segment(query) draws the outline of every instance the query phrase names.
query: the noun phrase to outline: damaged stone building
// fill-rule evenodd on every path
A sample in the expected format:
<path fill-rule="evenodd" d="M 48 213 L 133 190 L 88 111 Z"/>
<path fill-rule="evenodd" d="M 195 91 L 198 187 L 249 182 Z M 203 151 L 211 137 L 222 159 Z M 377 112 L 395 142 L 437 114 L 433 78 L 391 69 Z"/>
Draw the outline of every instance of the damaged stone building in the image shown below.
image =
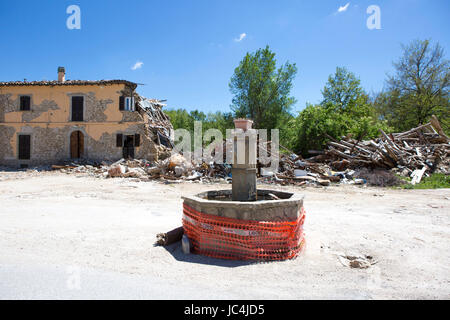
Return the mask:
<path fill-rule="evenodd" d="M 169 119 L 162 110 L 164 105 L 163 101 L 141 97 L 136 92 L 137 84 L 126 80 L 101 80 L 97 81 L 65 80 L 65 68 L 58 67 L 58 81 L 26 81 L 0 82 L 0 165 L 18 167 L 23 167 L 53 164 L 73 159 L 99 161 L 114 161 L 124 157 L 138 158 L 153 161 L 158 159 L 159 154 L 172 146 L 173 129 Z"/>

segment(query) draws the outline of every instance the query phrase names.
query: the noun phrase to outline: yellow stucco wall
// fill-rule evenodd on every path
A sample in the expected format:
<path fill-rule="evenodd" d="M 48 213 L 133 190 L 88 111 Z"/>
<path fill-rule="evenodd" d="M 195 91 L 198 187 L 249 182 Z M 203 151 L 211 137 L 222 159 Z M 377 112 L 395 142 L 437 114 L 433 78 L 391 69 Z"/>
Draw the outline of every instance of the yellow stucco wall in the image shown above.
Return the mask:
<path fill-rule="evenodd" d="M 122 114 L 119 110 L 119 101 L 120 91 L 126 86 L 123 84 L 113 84 L 101 86 L 99 85 L 57 86 L 12 86 L 0 88 L 0 94 L 9 94 L 13 95 L 8 99 L 17 100 L 20 95 L 32 95 L 32 105 L 38 105 L 43 104 L 44 100 L 53 101 L 57 104 L 60 109 L 56 110 L 50 110 L 45 112 L 36 119 L 31 120 L 30 122 L 68 122 L 70 118 L 70 94 L 88 94 L 93 92 L 97 100 L 105 100 L 112 99 L 113 101 L 104 112 L 107 117 L 107 121 L 112 121 L 119 122 L 122 118 Z M 22 117 L 23 111 L 16 111 L 14 112 L 9 112 L 5 114 L 5 123 L 22 122 Z"/>
<path fill-rule="evenodd" d="M 125 122 L 123 123 L 77 123 L 76 127 L 82 128 L 89 136 L 95 140 L 99 140 L 103 133 L 112 134 L 118 131 L 126 131 L 129 126 L 136 123 Z M 18 143 L 17 141 L 18 133 L 22 132 L 22 127 L 38 128 L 36 127 L 45 128 L 62 128 L 68 125 L 75 126 L 75 123 L 35 123 L 31 122 L 26 124 L 20 123 L 10 123 L 6 125 L 14 128 L 16 132 L 12 137 L 10 141 L 10 144 L 14 153 L 17 154 L 17 149 Z M 139 147 L 136 147 L 136 151 L 139 152 Z"/>
<path fill-rule="evenodd" d="M 118 131 L 124 131 L 132 125 L 144 123 L 142 121 L 132 121 L 122 122 L 123 114 L 130 111 L 119 111 L 119 98 L 123 89 L 125 89 L 125 84 L 110 84 L 106 85 L 46 86 L 12 86 L 0 87 L 0 95 L 9 95 L 8 100 L 17 102 L 15 110 L 19 110 L 19 97 L 22 95 L 31 95 L 31 112 L 34 106 L 40 105 L 45 102 L 51 102 L 57 105 L 57 109 L 43 111 L 39 116 L 26 122 L 22 120 L 22 116 L 26 111 L 18 111 L 6 112 L 4 115 L 4 120 L 0 125 L 5 125 L 14 128 L 16 132 L 11 139 L 10 142 L 14 154 L 17 155 L 17 133 L 22 132 L 24 127 L 37 128 L 62 128 L 68 126 L 77 126 L 83 129 L 92 139 L 97 140 L 105 133 L 112 134 Z M 88 95 L 93 93 L 96 100 L 112 100 L 107 106 L 103 113 L 106 117 L 106 121 L 92 121 L 74 122 L 70 121 L 71 115 L 71 95 Z"/>

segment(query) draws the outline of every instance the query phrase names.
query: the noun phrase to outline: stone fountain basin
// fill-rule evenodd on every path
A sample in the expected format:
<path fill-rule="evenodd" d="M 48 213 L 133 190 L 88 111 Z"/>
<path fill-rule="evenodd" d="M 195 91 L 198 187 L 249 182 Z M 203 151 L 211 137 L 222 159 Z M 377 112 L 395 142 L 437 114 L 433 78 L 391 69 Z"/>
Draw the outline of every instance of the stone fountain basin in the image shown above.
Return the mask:
<path fill-rule="evenodd" d="M 217 190 L 211 191 L 203 192 L 193 196 L 183 196 L 184 203 L 199 212 L 217 216 L 243 220 L 264 221 L 272 222 L 289 221 L 295 221 L 300 217 L 304 196 L 299 194 L 285 192 L 272 190 L 257 190 L 257 201 L 232 201 L 232 190 Z M 275 201 L 274 196 L 280 199 Z"/>

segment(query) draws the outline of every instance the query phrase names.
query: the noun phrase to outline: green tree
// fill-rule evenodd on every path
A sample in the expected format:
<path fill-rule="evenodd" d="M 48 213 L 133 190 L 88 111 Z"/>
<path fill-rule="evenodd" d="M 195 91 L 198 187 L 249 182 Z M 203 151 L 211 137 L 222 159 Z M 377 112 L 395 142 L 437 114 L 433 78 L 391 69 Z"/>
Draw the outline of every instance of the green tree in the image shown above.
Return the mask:
<path fill-rule="evenodd" d="M 230 129 L 234 127 L 233 121 L 233 117 L 231 112 L 225 112 L 225 113 L 218 111 L 213 113 L 211 112 L 207 114 L 199 110 L 195 110 L 188 112 L 184 109 L 171 109 L 164 112 L 168 115 L 175 130 L 181 128 L 188 130 L 191 134 L 192 142 L 191 140 L 191 145 L 193 148 L 194 128 L 194 121 L 202 121 L 202 134 L 209 129 L 217 129 L 221 131 L 224 138 L 226 137 L 226 129 Z M 210 142 L 208 141 L 203 141 L 204 145 Z"/>
<path fill-rule="evenodd" d="M 386 82 L 387 86 L 387 90 L 378 95 L 375 102 L 380 114 L 394 126 L 396 130 L 401 131 L 406 130 L 424 123 L 428 121 L 431 115 L 436 114 L 443 124 L 444 128 L 448 131 L 450 111 L 449 93 L 450 83 L 450 65 L 449 60 L 445 59 L 443 48 L 437 43 L 433 46 L 429 40 L 416 40 L 407 45 L 402 46 L 403 54 L 393 65 L 395 69 L 394 75 L 388 77 Z"/>
<path fill-rule="evenodd" d="M 234 126 L 233 120 L 233 116 L 231 112 L 222 112 L 218 111 L 213 113 L 208 113 L 206 119 L 203 124 L 203 130 L 205 131 L 212 128 L 213 129 L 217 129 L 221 131 L 224 138 L 226 137 L 226 130 L 228 129 L 232 129 Z"/>
<path fill-rule="evenodd" d="M 165 112 L 168 116 L 169 117 L 174 128 L 175 129 L 183 128 L 189 130 L 189 131 L 193 131 L 194 125 L 194 120 L 192 116 L 184 109 L 173 109 L 171 110 L 165 110 Z"/>
<path fill-rule="evenodd" d="M 309 105 L 299 113 L 297 117 L 289 122 L 289 138 L 286 139 L 289 147 L 306 156 L 309 150 L 321 150 L 326 147 L 326 143 L 332 138 L 338 140 L 343 136 L 350 134 L 356 140 L 370 139 L 379 135 L 379 128 L 389 132 L 390 130 L 385 121 L 381 121 L 369 114 L 355 117 L 354 113 L 342 112 L 336 112 L 336 106 L 332 102 L 327 104 Z"/>
<path fill-rule="evenodd" d="M 295 128 L 296 133 L 292 142 L 294 150 L 299 151 L 302 155 L 307 155 L 309 150 L 321 150 L 325 147 L 326 143 L 329 139 L 327 135 L 334 137 L 338 137 L 347 133 L 350 124 L 341 113 L 334 112 L 335 105 L 330 103 L 327 105 L 309 105 L 303 110 L 299 114 L 295 120 L 291 123 L 292 128 Z"/>
<path fill-rule="evenodd" d="M 334 74 L 329 76 L 328 81 L 322 91 L 323 98 L 322 105 L 326 105 L 330 103 L 334 105 L 338 110 L 344 110 L 353 107 L 358 100 L 364 93 L 364 92 L 360 85 L 360 81 L 353 73 L 348 71 L 345 67 L 337 67 Z"/>
<path fill-rule="evenodd" d="M 297 101 L 290 94 L 292 83 L 297 71 L 296 65 L 288 62 L 278 68 L 276 65 L 275 53 L 266 46 L 266 48 L 257 50 L 255 53 L 247 53 L 234 72 L 229 84 L 230 91 L 234 96 L 232 100 L 231 108 L 236 117 L 245 117 L 253 119 L 255 128 L 267 128 L 265 129 L 279 128 L 289 116 L 289 112 L 292 106 Z"/>
<path fill-rule="evenodd" d="M 301 111 L 297 117 L 288 123 L 288 130 L 285 139 L 291 148 L 307 156 L 309 150 L 320 150 L 325 147 L 330 138 L 339 139 L 345 135 L 351 134 L 354 139 L 359 140 L 372 138 L 379 135 L 379 129 L 390 131 L 385 120 L 378 119 L 376 111 L 368 96 L 364 91 L 360 84 L 360 80 L 352 73 L 345 68 L 338 67 L 333 75 L 330 75 L 326 84 L 322 92 L 323 96 L 323 101 L 318 105 L 308 105 L 305 109 Z"/>

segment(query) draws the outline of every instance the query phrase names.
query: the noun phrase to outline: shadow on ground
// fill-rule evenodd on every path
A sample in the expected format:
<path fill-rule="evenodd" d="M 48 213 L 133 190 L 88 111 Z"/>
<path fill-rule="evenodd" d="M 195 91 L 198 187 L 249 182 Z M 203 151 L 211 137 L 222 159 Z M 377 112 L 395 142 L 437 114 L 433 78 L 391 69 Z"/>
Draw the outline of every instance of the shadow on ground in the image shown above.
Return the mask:
<path fill-rule="evenodd" d="M 204 256 L 196 254 L 184 254 L 181 247 L 181 241 L 180 241 L 173 244 L 163 247 L 166 250 L 178 261 L 183 262 L 198 264 L 212 265 L 215 266 L 231 268 L 246 266 L 258 263 L 253 261 L 232 260 L 220 259 Z"/>

